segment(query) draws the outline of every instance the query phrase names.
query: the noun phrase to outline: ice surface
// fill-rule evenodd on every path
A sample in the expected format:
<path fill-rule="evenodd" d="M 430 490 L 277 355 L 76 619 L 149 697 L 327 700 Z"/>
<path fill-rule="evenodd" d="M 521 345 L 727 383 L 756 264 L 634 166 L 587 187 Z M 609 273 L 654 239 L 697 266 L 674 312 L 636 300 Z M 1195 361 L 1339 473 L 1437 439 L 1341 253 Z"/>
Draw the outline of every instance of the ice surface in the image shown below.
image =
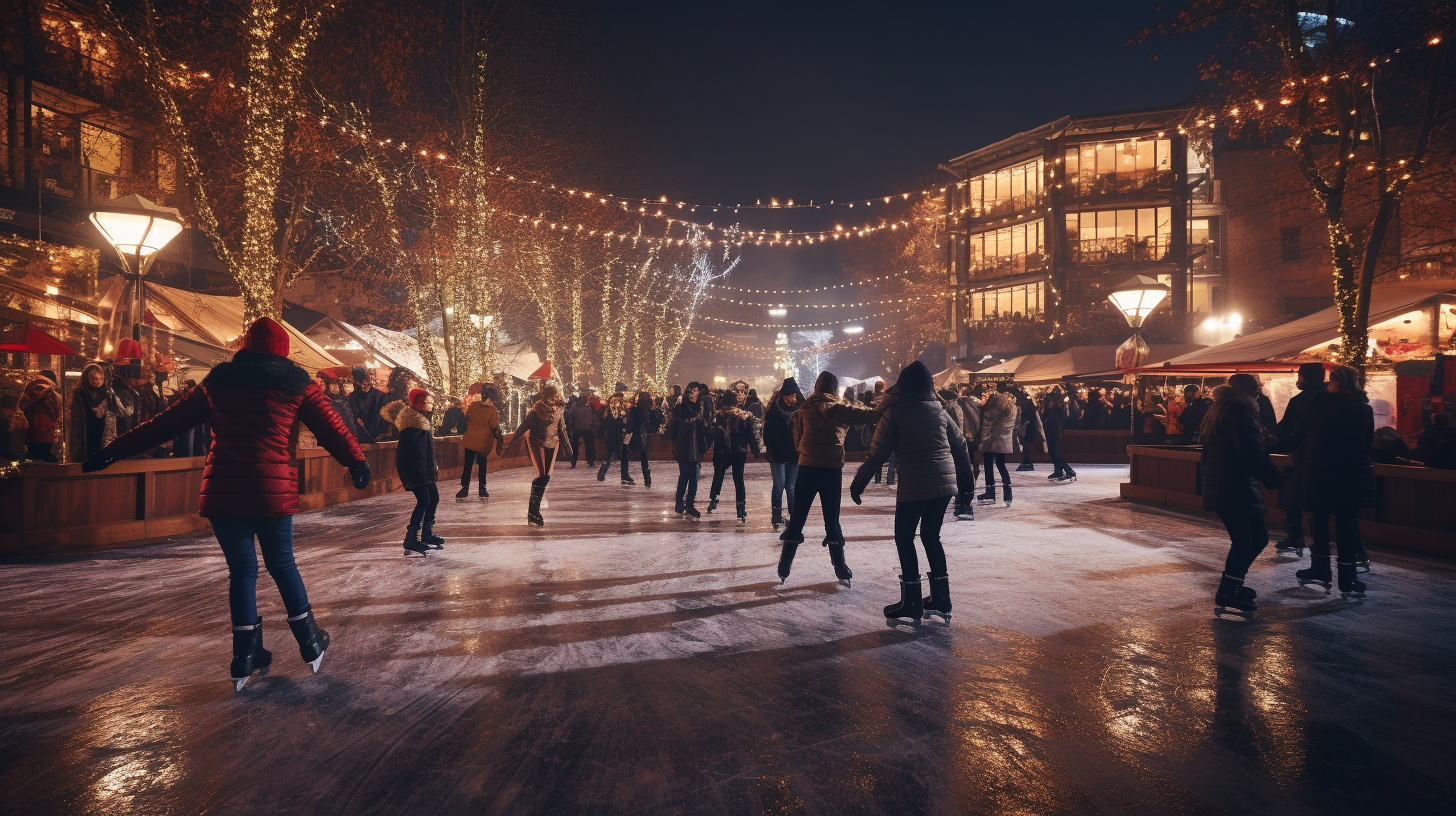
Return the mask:
<path fill-rule="evenodd" d="M 320 623 L 334 638 L 320 675 L 310 676 L 288 634 L 277 592 L 265 574 L 258 591 L 274 668 L 234 698 L 226 679 L 230 645 L 224 562 L 208 534 L 94 555 L 0 563 L 0 811 L 88 813 L 426 812 L 877 813 L 1224 813 L 1449 812 L 1456 747 L 1456 615 L 1450 566 L 1376 552 L 1368 600 L 1355 606 L 1294 583 L 1295 562 L 1261 556 L 1249 578 L 1262 606 L 1254 621 L 1212 620 L 1212 594 L 1227 543 L 1218 524 L 1116 500 L 1126 467 L 1081 467 L 1077 484 L 1047 485 L 1045 471 L 1015 474 L 1015 505 L 977 508 L 977 522 L 945 522 L 955 623 L 889 630 L 879 608 L 899 598 L 890 487 L 871 486 L 863 506 L 844 505 L 853 590 L 835 583 L 815 509 L 787 586 L 777 588 L 778 541 L 769 527 L 767 467 L 750 463 L 750 524 L 735 523 L 731 502 L 696 523 L 671 514 L 674 465 L 654 462 L 654 489 L 596 482 L 593 469 L 557 467 L 543 531 L 525 527 L 528 472 L 492 474 L 490 500 L 443 498 L 436 530 L 449 540 L 442 553 L 405 560 L 400 544 L 412 497 L 387 496 L 296 517 L 297 557 Z"/>

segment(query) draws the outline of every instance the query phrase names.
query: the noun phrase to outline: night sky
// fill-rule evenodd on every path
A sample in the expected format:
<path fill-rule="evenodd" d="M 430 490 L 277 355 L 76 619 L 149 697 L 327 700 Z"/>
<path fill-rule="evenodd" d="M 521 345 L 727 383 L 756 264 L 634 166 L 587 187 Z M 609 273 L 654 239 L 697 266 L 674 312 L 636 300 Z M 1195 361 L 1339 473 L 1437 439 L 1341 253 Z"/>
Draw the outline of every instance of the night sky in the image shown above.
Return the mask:
<path fill-rule="evenodd" d="M 1154 0 L 1121 0 L 1117 2 L 773 3 L 751 1 L 734 3 L 578 2 L 576 10 L 588 32 L 588 59 L 616 147 L 607 182 L 617 194 L 709 202 L 866 198 L 945 181 L 936 164 L 1063 115 L 1121 110 L 1177 103 L 1197 88 L 1197 64 L 1208 54 L 1208 43 L 1187 39 L 1128 46 L 1141 29 L 1169 18 Z M 811 286 L 842 279 L 846 259 L 830 248 L 749 250 L 733 282 L 741 286 Z M 851 216 L 841 209 L 801 214 L 752 212 L 739 216 L 746 227 L 822 228 L 838 221 L 866 221 L 858 207 Z"/>

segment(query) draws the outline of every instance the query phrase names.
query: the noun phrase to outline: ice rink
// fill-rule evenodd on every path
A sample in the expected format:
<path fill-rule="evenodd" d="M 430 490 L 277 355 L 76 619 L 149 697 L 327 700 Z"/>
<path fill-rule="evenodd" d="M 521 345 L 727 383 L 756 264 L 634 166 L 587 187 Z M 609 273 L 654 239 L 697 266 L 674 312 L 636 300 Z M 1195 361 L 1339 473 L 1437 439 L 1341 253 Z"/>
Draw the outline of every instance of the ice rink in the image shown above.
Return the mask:
<path fill-rule="evenodd" d="M 889 629 L 879 609 L 898 599 L 891 488 L 872 485 L 861 508 L 844 501 L 852 589 L 834 581 L 815 508 L 788 585 L 776 587 L 777 538 L 769 527 L 767 466 L 750 463 L 750 523 L 734 523 L 731 501 L 696 523 L 671 514 L 675 465 L 657 462 L 653 489 L 596 482 L 592 469 L 556 467 L 542 531 L 524 526 L 528 471 L 492 475 L 492 499 L 456 500 L 445 482 L 437 530 L 449 543 L 427 559 L 403 557 L 400 542 L 413 497 L 396 494 L 295 517 L 298 559 L 318 620 L 334 640 L 316 677 L 300 661 L 272 580 L 261 577 L 258 594 L 274 668 L 235 696 L 227 677 L 230 648 L 224 561 L 208 532 L 154 545 L 67 558 L 0 562 L 0 812 L 114 814 L 275 813 L 1159 813 L 1450 813 L 1456 794 L 1456 567 L 1373 550 L 1368 599 L 1355 605 L 1295 583 L 1296 561 L 1262 555 L 1248 578 L 1262 607 L 1254 621 L 1212 619 L 1212 597 L 1227 542 L 1217 524 L 1117 500 L 1126 467 L 1082 467 L 1077 484 L 1047 485 L 1047 467 L 1015 475 L 1015 506 L 979 507 L 977 522 L 946 522 L 954 623 Z"/>

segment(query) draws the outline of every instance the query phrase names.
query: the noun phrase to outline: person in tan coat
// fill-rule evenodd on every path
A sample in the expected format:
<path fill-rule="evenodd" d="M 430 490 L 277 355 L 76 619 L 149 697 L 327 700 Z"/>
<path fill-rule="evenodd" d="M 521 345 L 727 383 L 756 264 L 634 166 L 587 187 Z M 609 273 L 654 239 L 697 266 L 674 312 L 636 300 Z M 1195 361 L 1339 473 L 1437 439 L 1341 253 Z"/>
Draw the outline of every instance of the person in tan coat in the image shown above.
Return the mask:
<path fill-rule="evenodd" d="M 551 470 L 559 453 L 570 454 L 572 448 L 567 433 L 563 416 L 564 402 L 556 385 L 547 383 L 543 388 L 532 408 L 527 412 L 507 449 L 512 455 L 523 448 L 530 458 L 537 474 L 533 481 L 527 516 L 528 526 L 545 526 L 540 510 L 546 488 L 551 478 Z"/>
<path fill-rule="evenodd" d="M 1019 409 L 1015 400 L 1009 392 L 1009 384 L 997 383 L 997 391 L 988 396 L 982 409 L 980 433 L 978 446 L 982 454 L 986 481 L 986 490 L 977 499 L 979 504 L 995 504 L 995 478 L 998 470 L 1002 478 L 1004 501 L 1008 507 L 1012 501 L 1012 488 L 1009 473 L 1006 466 L 1006 456 L 1015 450 L 1015 430 L 1019 423 Z"/>
<path fill-rule="evenodd" d="M 504 440 L 497 406 L 501 401 L 500 393 L 493 384 L 476 383 L 470 387 L 467 399 L 469 403 L 465 413 L 466 429 L 462 442 L 464 455 L 460 489 L 456 495 L 456 499 L 468 497 L 472 465 L 478 463 L 478 497 L 488 498 L 487 481 L 487 459 L 492 451 L 499 456 Z"/>
<path fill-rule="evenodd" d="M 845 459 L 844 440 L 850 427 L 874 423 L 877 413 L 869 408 L 842 404 L 837 398 L 838 382 L 834 374 L 826 371 L 820 373 L 815 383 L 814 393 L 793 416 L 793 435 L 799 455 L 794 500 L 789 521 L 780 537 L 783 544 L 778 570 L 781 581 L 786 580 L 798 545 L 804 541 L 803 530 L 815 497 L 819 497 L 823 514 L 826 534 L 822 543 L 827 546 L 837 578 L 848 587 L 852 574 L 844 559 L 844 540 L 839 521 L 843 470 Z"/>

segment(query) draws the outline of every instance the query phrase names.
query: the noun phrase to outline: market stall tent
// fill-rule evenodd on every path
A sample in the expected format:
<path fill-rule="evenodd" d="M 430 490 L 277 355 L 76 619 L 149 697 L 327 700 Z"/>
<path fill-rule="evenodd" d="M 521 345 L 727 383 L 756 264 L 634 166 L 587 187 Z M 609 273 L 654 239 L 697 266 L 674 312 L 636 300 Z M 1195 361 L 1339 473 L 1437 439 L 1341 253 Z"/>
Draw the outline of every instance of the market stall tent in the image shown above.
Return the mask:
<path fill-rule="evenodd" d="M 1090 345 L 1073 347 L 1035 363 L 1020 367 L 1015 373 L 1016 383 L 1026 385 L 1048 384 L 1077 379 L 1117 379 L 1124 373 L 1115 367 L 1116 345 Z M 1148 360 L 1159 361 L 1193 352 L 1204 347 L 1196 344 L 1151 345 Z"/>

